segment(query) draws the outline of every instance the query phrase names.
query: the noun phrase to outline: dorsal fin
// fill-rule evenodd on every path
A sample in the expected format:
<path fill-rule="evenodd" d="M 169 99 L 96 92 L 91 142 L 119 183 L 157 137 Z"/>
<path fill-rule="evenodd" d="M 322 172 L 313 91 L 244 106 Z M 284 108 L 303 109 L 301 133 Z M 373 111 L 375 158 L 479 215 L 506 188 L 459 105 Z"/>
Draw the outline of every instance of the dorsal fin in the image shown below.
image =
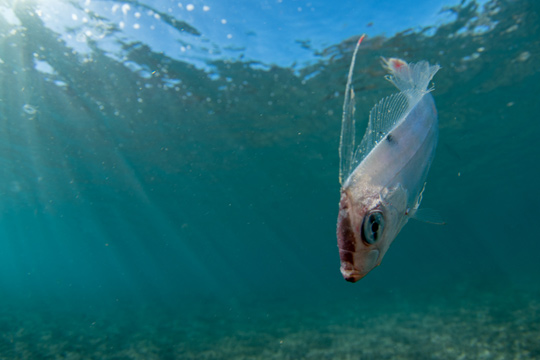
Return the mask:
<path fill-rule="evenodd" d="M 359 39 L 356 45 L 349 69 L 345 93 L 345 98 L 343 108 L 342 123 L 340 139 L 339 154 L 340 159 L 339 178 L 340 184 L 343 184 L 344 180 L 348 177 L 353 170 L 354 157 L 355 151 L 355 137 L 356 133 L 355 126 L 355 102 L 354 91 L 352 88 L 352 77 L 357 53 L 361 43 L 365 36 L 365 33 Z"/>
<path fill-rule="evenodd" d="M 358 148 L 355 153 L 353 164 L 355 166 L 386 136 L 399 124 L 418 103 L 424 95 L 432 90 L 427 88 L 432 78 L 439 69 L 439 65 L 430 65 L 425 61 L 409 64 L 402 60 L 394 58 L 386 59 L 383 58 L 383 66 L 390 71 L 390 75 L 386 75 L 386 79 L 393 83 L 401 92 L 388 96 L 375 105 L 370 112 L 369 122 L 364 136 Z"/>
<path fill-rule="evenodd" d="M 408 113 L 418 102 L 421 98 L 422 94 L 416 90 L 411 89 L 403 92 L 393 94 L 383 99 L 371 109 L 369 119 L 368 126 L 355 156 L 355 163 L 360 161 L 376 146 L 379 141 L 389 134 L 390 131 L 397 125 L 399 121 L 405 118 Z"/>

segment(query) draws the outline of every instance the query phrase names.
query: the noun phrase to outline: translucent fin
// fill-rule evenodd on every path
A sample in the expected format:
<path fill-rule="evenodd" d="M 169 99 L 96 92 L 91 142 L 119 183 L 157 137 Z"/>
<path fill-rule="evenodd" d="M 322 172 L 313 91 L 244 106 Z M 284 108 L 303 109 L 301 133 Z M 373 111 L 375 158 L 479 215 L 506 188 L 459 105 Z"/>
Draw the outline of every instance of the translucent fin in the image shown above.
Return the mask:
<path fill-rule="evenodd" d="M 421 95 L 415 90 L 408 90 L 408 91 L 397 93 L 389 96 L 383 99 L 377 104 L 371 110 L 367 129 L 355 156 L 355 164 L 365 157 L 377 144 L 383 138 L 396 126 L 399 121 L 403 119 L 417 102 L 421 99 Z"/>
<path fill-rule="evenodd" d="M 432 91 L 426 87 L 440 67 L 439 65 L 430 66 L 425 60 L 415 64 L 413 63 L 409 64 L 402 60 L 394 58 L 386 59 L 383 58 L 383 66 L 391 73 L 385 78 L 393 83 L 401 92 L 385 98 L 373 107 L 370 113 L 369 123 L 364 136 L 353 158 L 352 167 L 356 166 L 373 148 L 399 124 L 418 103 L 427 92 Z"/>
<path fill-rule="evenodd" d="M 357 54 L 360 45 L 365 36 L 366 35 L 362 35 L 359 40 L 354 51 L 352 60 L 350 65 L 346 87 L 345 94 L 345 98 L 343 108 L 342 125 L 341 130 L 339 152 L 340 161 L 339 176 L 340 185 L 349 176 L 353 169 L 353 163 L 355 147 L 355 120 L 354 116 L 355 110 L 355 102 L 354 91 L 351 86 L 354 67 Z"/>
<path fill-rule="evenodd" d="M 412 213 L 411 218 L 424 222 L 431 224 L 440 225 L 446 225 L 446 223 L 439 213 L 432 209 L 420 208 L 415 210 L 413 214 Z"/>
<path fill-rule="evenodd" d="M 391 74 L 386 76 L 386 79 L 393 83 L 400 91 L 405 91 L 409 89 L 416 89 L 426 93 L 432 90 L 428 88 L 429 83 L 440 67 L 439 65 L 432 65 L 430 66 L 428 62 L 424 61 L 409 64 L 401 59 L 393 58 L 388 59 L 382 58 L 383 65 Z"/>
<path fill-rule="evenodd" d="M 446 223 L 439 214 L 439 213 L 432 209 L 419 208 L 421 201 L 422 203 L 423 196 L 427 183 L 425 182 L 413 208 L 410 211 L 409 216 L 413 219 L 432 224 L 439 225 L 446 225 Z"/>

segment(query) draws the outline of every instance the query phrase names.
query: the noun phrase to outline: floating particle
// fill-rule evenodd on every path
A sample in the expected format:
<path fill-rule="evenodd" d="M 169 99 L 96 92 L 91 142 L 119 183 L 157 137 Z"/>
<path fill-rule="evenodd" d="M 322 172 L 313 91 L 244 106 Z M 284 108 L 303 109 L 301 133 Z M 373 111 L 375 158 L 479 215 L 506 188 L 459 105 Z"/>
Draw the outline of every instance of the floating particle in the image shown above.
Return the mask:
<path fill-rule="evenodd" d="M 516 31 L 518 28 L 518 26 L 519 25 L 515 24 L 511 26 L 507 29 L 506 30 L 505 32 L 508 33 Z"/>
<path fill-rule="evenodd" d="M 523 52 L 518 56 L 517 60 L 521 62 L 527 61 L 530 57 L 531 56 L 530 52 L 526 51 L 524 52 Z"/>
<path fill-rule="evenodd" d="M 33 106 L 29 104 L 25 104 L 24 106 L 23 104 L 23 111 L 28 114 L 31 115 L 35 115 L 37 113 L 37 109 Z"/>

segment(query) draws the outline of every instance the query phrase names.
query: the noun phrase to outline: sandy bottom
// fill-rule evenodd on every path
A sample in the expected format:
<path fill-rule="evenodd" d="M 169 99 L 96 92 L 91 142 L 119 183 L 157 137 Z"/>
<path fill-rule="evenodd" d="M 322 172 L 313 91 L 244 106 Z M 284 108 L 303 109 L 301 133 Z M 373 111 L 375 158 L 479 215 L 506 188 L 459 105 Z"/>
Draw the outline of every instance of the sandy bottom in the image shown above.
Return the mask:
<path fill-rule="evenodd" d="M 540 299 L 537 293 L 502 291 L 498 293 L 464 291 L 451 297 L 422 295 L 406 296 L 397 294 L 369 301 L 351 300 L 339 302 L 290 299 L 229 306 L 205 303 L 203 307 L 164 312 L 149 308 L 95 315 L 67 312 L 38 310 L 23 306 L 3 306 L 0 310 L 0 359 L 262 359 L 540 359 Z"/>

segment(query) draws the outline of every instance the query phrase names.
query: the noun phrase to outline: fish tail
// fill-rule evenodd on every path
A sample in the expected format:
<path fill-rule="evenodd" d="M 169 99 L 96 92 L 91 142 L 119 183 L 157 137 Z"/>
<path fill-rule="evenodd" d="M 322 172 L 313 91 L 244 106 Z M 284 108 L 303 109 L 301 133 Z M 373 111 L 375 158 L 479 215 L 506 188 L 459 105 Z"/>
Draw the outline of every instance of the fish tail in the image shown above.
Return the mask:
<path fill-rule="evenodd" d="M 411 63 L 409 64 L 403 60 L 395 58 L 390 58 L 388 59 L 382 58 L 383 66 L 391 73 L 384 78 L 393 83 L 400 91 L 405 91 L 411 89 L 415 89 L 425 93 L 433 90 L 433 88 L 428 89 L 428 85 L 433 77 L 440 68 L 440 65 L 431 65 L 426 61 L 421 61 L 417 63 Z"/>

